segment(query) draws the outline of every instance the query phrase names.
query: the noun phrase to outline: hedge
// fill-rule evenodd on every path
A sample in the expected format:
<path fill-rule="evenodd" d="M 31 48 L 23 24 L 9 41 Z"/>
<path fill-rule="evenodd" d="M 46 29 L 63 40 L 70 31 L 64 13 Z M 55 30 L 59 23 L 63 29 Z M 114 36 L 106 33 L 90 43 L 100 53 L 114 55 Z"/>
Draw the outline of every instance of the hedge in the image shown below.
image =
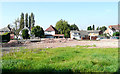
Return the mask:
<path fill-rule="evenodd" d="M 2 40 L 2 42 L 9 42 L 10 40 L 10 34 L 11 33 L 7 32 L 1 35 L 0 36 Z"/>

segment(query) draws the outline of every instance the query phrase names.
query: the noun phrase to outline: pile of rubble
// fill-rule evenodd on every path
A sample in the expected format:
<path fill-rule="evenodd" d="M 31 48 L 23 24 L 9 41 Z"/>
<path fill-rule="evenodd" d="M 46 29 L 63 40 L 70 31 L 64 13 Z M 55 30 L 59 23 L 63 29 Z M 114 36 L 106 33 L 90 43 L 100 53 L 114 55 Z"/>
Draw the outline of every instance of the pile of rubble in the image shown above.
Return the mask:
<path fill-rule="evenodd" d="M 2 46 L 3 47 L 14 47 L 26 45 L 27 45 L 32 43 L 34 43 L 29 40 L 23 41 L 11 40 L 7 43 L 3 43 Z M 66 43 L 68 41 L 74 41 L 70 39 L 60 38 L 46 38 L 43 40 L 40 41 L 42 42 L 37 42 L 37 44 L 42 43 Z"/>
<path fill-rule="evenodd" d="M 66 43 L 67 41 L 67 39 L 54 39 L 50 38 L 52 39 L 48 38 L 50 39 L 46 39 L 41 42 L 44 43 Z"/>
<path fill-rule="evenodd" d="M 3 47 L 13 47 L 20 46 L 24 43 L 21 43 L 16 40 L 11 40 L 7 43 L 3 43 L 2 46 Z"/>

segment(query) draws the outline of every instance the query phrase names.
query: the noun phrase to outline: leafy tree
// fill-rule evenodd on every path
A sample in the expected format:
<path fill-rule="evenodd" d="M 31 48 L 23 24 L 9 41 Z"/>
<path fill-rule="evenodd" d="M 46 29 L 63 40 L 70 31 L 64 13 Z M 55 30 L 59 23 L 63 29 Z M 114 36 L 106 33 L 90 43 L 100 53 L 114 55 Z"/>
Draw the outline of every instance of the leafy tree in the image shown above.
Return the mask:
<path fill-rule="evenodd" d="M 70 37 L 70 26 L 67 21 L 64 20 L 64 22 L 61 18 L 61 20 L 57 22 L 55 27 L 58 31 L 59 34 L 65 34 L 63 35 L 67 38 Z"/>
<path fill-rule="evenodd" d="M 25 26 L 28 27 L 28 13 L 26 13 L 25 16 Z"/>
<path fill-rule="evenodd" d="M 29 27 L 31 30 L 31 16 L 29 16 Z"/>
<path fill-rule="evenodd" d="M 77 25 L 74 24 L 70 26 L 70 30 L 78 30 L 79 32 L 79 27 L 78 29 Z"/>
<path fill-rule="evenodd" d="M 92 30 L 92 27 L 90 26 L 86 28 L 88 29 L 86 30 Z"/>
<path fill-rule="evenodd" d="M 31 13 L 31 25 L 33 28 L 35 24 L 34 15 L 35 14 Z"/>
<path fill-rule="evenodd" d="M 28 31 L 29 30 L 26 29 L 22 30 L 22 35 L 23 39 L 28 39 L 29 37 Z"/>
<path fill-rule="evenodd" d="M 20 24 L 20 29 L 23 29 L 24 27 L 24 13 L 21 13 Z"/>
<path fill-rule="evenodd" d="M 95 30 L 95 25 L 93 25 L 92 30 Z"/>
<path fill-rule="evenodd" d="M 99 28 L 101 29 L 100 30 L 103 32 L 108 28 L 104 26 L 103 26 Z"/>
<path fill-rule="evenodd" d="M 44 32 L 43 28 L 39 26 L 36 26 L 32 28 L 31 32 L 34 36 L 35 34 L 35 37 L 40 37 L 40 38 L 44 37 Z"/>
<path fill-rule="evenodd" d="M 120 36 L 120 32 L 116 32 L 112 34 L 114 35 L 112 36 Z"/>

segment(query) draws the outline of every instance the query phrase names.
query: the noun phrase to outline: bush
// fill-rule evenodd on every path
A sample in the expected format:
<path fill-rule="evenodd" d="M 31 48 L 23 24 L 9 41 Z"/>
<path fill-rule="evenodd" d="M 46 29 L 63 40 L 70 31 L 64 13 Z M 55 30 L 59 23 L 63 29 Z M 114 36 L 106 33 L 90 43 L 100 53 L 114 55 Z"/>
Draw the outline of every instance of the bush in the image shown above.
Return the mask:
<path fill-rule="evenodd" d="M 28 39 L 29 37 L 28 31 L 29 30 L 26 29 L 22 30 L 22 35 L 23 39 Z"/>
<path fill-rule="evenodd" d="M 10 34 L 11 33 L 7 32 L 1 35 L 0 36 L 2 40 L 2 42 L 9 42 L 10 40 Z"/>
<path fill-rule="evenodd" d="M 112 36 L 120 36 L 120 32 L 116 32 L 112 34 L 114 35 Z"/>
<path fill-rule="evenodd" d="M 43 28 L 39 26 L 34 26 L 36 27 L 33 27 L 31 32 L 34 36 L 35 34 L 35 37 L 38 37 L 43 38 L 44 36 L 44 32 Z"/>

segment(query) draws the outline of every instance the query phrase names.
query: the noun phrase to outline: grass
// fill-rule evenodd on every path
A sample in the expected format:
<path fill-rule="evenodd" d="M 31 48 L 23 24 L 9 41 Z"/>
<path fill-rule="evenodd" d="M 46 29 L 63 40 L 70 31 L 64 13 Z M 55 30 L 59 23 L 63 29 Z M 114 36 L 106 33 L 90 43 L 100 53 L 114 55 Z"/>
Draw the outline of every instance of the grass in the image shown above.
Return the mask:
<path fill-rule="evenodd" d="M 36 49 L 27 49 L 21 48 L 20 51 L 14 50 L 16 52 L 11 52 L 7 54 L 3 53 L 4 55 L 2 57 L 2 68 L 3 72 L 74 72 L 72 73 L 77 72 L 117 72 L 118 68 L 118 48 L 87 48 L 90 46 L 76 46 L 72 47 L 62 47 L 56 48 Z"/>

